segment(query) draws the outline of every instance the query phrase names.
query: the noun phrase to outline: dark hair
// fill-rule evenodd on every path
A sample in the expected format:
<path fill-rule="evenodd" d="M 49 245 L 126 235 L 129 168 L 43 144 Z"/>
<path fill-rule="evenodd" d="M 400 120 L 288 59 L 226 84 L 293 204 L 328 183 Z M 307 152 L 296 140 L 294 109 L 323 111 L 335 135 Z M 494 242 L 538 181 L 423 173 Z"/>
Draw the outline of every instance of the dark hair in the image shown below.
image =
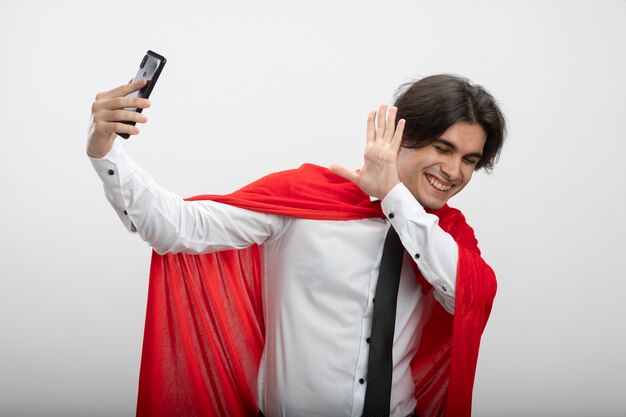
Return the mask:
<path fill-rule="evenodd" d="M 394 105 L 398 108 L 396 120 L 405 119 L 405 126 L 403 135 L 402 146 L 409 148 L 419 148 L 429 145 L 437 139 L 451 126 L 457 122 L 466 122 L 481 125 L 487 136 L 483 151 L 483 156 L 476 166 L 476 170 L 483 168 L 489 170 L 493 169 L 503 145 L 506 132 L 506 123 L 503 115 L 492 95 L 481 86 L 472 84 L 466 79 L 455 75 L 442 74 L 427 77 L 415 82 L 406 83 L 400 86 L 394 95 L 395 99 Z"/>

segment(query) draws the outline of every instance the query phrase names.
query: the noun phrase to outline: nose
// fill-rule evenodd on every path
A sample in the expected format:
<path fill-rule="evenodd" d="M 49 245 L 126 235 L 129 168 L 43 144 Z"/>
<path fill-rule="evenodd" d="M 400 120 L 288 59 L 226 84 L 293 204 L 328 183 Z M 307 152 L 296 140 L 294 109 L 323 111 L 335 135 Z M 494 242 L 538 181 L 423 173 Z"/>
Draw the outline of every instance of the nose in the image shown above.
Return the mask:
<path fill-rule="evenodd" d="M 452 157 L 441 164 L 441 169 L 445 179 L 450 181 L 454 181 L 460 178 L 461 174 L 461 160 L 458 158 Z"/>

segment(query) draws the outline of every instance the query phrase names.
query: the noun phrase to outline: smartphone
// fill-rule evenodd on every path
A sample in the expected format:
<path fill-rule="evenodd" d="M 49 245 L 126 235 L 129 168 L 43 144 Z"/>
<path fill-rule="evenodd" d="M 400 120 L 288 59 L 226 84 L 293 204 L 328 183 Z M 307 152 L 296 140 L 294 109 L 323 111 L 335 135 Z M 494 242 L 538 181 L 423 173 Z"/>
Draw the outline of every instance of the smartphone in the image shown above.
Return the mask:
<path fill-rule="evenodd" d="M 133 82 L 137 82 L 142 78 L 147 78 L 147 83 L 143 88 L 126 96 L 128 97 L 133 97 L 148 98 L 152 91 L 166 62 L 166 58 L 150 50 L 148 50 L 142 60 Z M 128 139 L 130 135 L 125 133 L 117 133 L 121 138 Z M 144 109 L 130 108 L 126 108 L 125 110 L 135 111 L 140 113 Z M 137 123 L 130 121 L 123 121 L 124 124 L 134 125 Z"/>

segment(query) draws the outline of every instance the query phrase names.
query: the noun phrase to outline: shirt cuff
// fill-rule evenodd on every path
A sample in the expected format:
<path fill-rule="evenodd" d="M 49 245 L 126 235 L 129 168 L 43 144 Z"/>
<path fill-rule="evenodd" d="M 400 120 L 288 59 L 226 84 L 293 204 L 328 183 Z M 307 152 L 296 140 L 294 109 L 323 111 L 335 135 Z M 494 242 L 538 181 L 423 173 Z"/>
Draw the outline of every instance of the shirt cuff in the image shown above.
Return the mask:
<path fill-rule="evenodd" d="M 115 140 L 114 144 L 109 152 L 101 158 L 96 158 L 89 156 L 92 165 L 105 186 L 106 187 L 115 187 L 122 184 L 121 179 L 128 179 L 129 175 L 123 175 L 130 173 L 132 162 L 130 158 L 119 141 Z"/>
<path fill-rule="evenodd" d="M 430 224 L 438 222 L 437 220 L 428 218 L 429 215 L 419 203 L 408 189 L 403 183 L 399 183 L 388 193 L 381 203 L 381 207 L 385 215 L 400 237 L 404 247 L 411 255 L 421 271 L 426 276 L 432 277 L 434 274 L 424 256 L 423 252 L 426 247 L 427 241 L 432 236 Z M 421 226 L 419 229 L 415 229 L 414 225 Z"/>
<path fill-rule="evenodd" d="M 110 151 L 101 158 L 96 158 L 89 156 L 92 165 L 103 183 L 106 197 L 114 208 L 120 219 L 129 231 L 137 232 L 128 214 L 128 208 L 131 196 L 129 191 L 126 186 L 132 180 L 134 163 L 125 151 L 121 143 L 116 139 Z"/>
<path fill-rule="evenodd" d="M 398 211 L 402 211 L 404 213 L 410 213 L 411 216 L 427 214 L 423 207 L 419 203 L 408 189 L 403 183 L 399 183 L 392 188 L 381 202 L 381 207 L 385 216 L 393 223 L 393 220 Z"/>

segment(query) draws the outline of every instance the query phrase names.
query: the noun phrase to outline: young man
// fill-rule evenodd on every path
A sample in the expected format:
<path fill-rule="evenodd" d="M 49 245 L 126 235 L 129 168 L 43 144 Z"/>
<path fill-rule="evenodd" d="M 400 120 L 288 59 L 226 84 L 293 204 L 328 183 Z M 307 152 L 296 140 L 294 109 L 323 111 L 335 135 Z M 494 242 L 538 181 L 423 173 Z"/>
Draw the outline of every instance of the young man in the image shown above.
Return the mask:
<path fill-rule="evenodd" d="M 147 122 L 144 115 L 123 109 L 149 107 L 148 100 L 124 97 L 144 85 L 145 80 L 98 94 L 93 105 L 87 152 L 105 187 L 106 196 L 128 229 L 139 233 L 159 254 L 172 253 L 201 254 L 260 245 L 253 255 L 258 261 L 258 297 L 262 298 L 260 358 L 236 358 L 253 363 L 257 385 L 256 405 L 265 416 L 362 416 L 466 416 L 471 414 L 471 394 L 480 337 L 490 311 L 495 289 L 495 275 L 482 259 L 473 232 L 460 213 L 445 203 L 467 185 L 476 169 L 492 168 L 503 143 L 506 128 L 503 116 L 490 93 L 460 77 L 438 74 L 402 87 L 393 108 L 382 107 L 368 116 L 364 165 L 357 172 L 334 164 L 329 170 L 309 165 L 265 178 L 228 196 L 213 196 L 187 201 L 159 187 L 124 151 L 114 132 L 137 134 L 139 129 L 119 121 Z M 206 401 L 206 395 L 178 392 L 173 396 L 195 398 L 194 404 L 160 399 L 173 393 L 150 380 L 174 371 L 169 380 L 192 379 L 199 374 L 208 391 L 225 390 L 224 385 L 246 385 L 227 376 L 233 368 L 213 368 L 214 356 L 196 371 L 174 372 L 179 367 L 149 362 L 159 370 L 146 370 L 147 356 L 153 357 L 159 341 L 144 347 L 139 412 L 146 415 L 191 414 L 210 415 L 255 413 L 257 409 L 246 404 L 237 409 L 238 399 Z M 389 297 L 376 291 L 382 278 L 387 236 L 396 233 L 406 251 L 398 263 L 399 282 Z M 377 318 L 376 297 L 393 298 L 392 322 Z M 180 274 L 205 278 L 204 263 L 193 268 L 183 259 Z M 233 337 L 220 340 L 223 345 L 237 344 L 242 335 L 236 330 Z M 384 343 L 375 328 L 392 330 Z M 158 258 L 152 270 L 173 270 L 161 262 Z M 386 372 L 376 365 L 379 360 L 390 362 Z M 173 326 L 168 318 L 153 327 Z M 177 361 L 178 346 L 168 354 Z M 229 369 L 217 377 L 215 369 Z M 244 389 L 238 396 L 250 396 Z M 142 382 L 151 387 L 142 391 Z"/>

